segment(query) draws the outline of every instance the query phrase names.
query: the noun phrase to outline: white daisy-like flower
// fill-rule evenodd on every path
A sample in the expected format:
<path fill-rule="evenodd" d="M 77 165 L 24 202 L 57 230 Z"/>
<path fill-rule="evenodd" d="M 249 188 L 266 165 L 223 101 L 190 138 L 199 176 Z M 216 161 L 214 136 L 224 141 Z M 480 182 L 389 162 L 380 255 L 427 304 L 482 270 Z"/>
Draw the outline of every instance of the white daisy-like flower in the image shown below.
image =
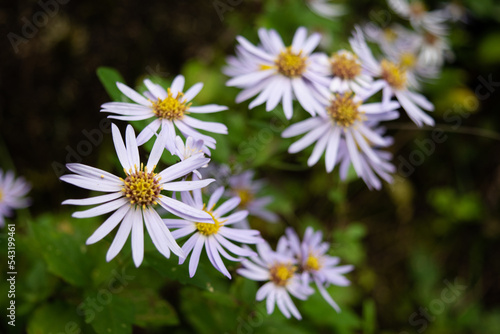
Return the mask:
<path fill-rule="evenodd" d="M 341 50 L 332 54 L 331 58 L 326 56 L 318 57 L 317 61 L 326 75 L 333 77 L 329 87 L 332 92 L 337 92 L 342 93 L 348 91 L 352 91 L 359 94 L 368 89 L 373 81 L 373 79 L 365 69 L 363 69 L 361 62 L 355 54 L 346 50 Z"/>
<path fill-rule="evenodd" d="M 391 9 L 403 18 L 409 20 L 412 26 L 417 30 L 423 29 L 434 33 L 435 34 L 441 35 L 446 33 L 448 29 L 446 25 L 447 17 L 446 12 L 440 8 L 440 10 L 428 11 L 426 6 L 423 2 L 418 0 L 414 1 L 406 0 L 388 0 L 388 4 Z"/>
<path fill-rule="evenodd" d="M 417 47 L 418 57 L 418 64 L 422 67 L 441 68 L 446 60 L 453 61 L 454 56 L 447 36 L 435 34 L 428 31 L 423 31 L 414 42 Z"/>
<path fill-rule="evenodd" d="M 4 227 L 5 223 L 4 218 L 12 216 L 13 210 L 28 207 L 30 204 L 30 199 L 25 197 L 31 189 L 30 184 L 22 177 L 15 178 L 14 172 L 9 170 L 5 172 L 0 168 L 0 227 Z"/>
<path fill-rule="evenodd" d="M 227 86 L 235 86 L 243 89 L 236 98 L 237 104 L 259 94 L 249 105 L 250 109 L 266 102 L 266 111 L 274 110 L 281 100 L 286 118 L 290 119 L 293 114 L 292 100 L 297 99 L 302 107 L 312 115 L 322 111 L 321 102 L 327 95 L 327 90 L 330 80 L 322 74 L 315 67 L 313 59 L 319 55 L 311 52 L 319 45 L 321 34 L 315 33 L 307 38 L 307 30 L 303 27 L 299 27 L 295 34 L 291 46 L 286 47 L 278 33 L 274 30 L 259 29 L 258 33 L 262 44 L 256 47 L 241 35 L 236 38 L 240 44 L 236 49 L 237 57 L 228 57 L 228 66 L 223 70 L 225 74 L 233 78 L 227 82 Z"/>
<path fill-rule="evenodd" d="M 364 38 L 363 33 L 358 27 L 350 40 L 351 46 L 360 59 L 363 65 L 373 77 L 380 77 L 380 79 L 374 82 L 369 94 L 373 94 L 381 89 L 383 90 L 383 104 L 388 103 L 394 95 L 413 122 L 419 126 L 426 124 L 432 126 L 434 125 L 434 120 L 422 110 L 434 111 L 434 105 L 422 95 L 411 90 L 407 76 L 407 69 L 399 64 L 393 62 L 387 59 L 382 59 L 380 62 L 375 59 Z"/>
<path fill-rule="evenodd" d="M 207 147 L 214 149 L 216 142 L 214 138 L 200 133 L 197 129 L 214 133 L 227 134 L 227 127 L 222 123 L 202 121 L 188 115 L 190 114 L 205 113 L 212 113 L 227 110 L 227 107 L 213 104 L 202 106 L 191 106 L 191 102 L 202 89 L 204 83 L 197 83 L 183 93 L 185 80 L 182 75 L 178 75 L 174 79 L 170 88 L 166 90 L 161 86 L 152 82 L 148 79 L 143 81 L 148 90 L 142 95 L 122 83 L 116 82 L 118 89 L 135 103 L 111 102 L 103 104 L 101 111 L 116 114 L 107 117 L 127 121 L 135 121 L 156 118 L 138 134 L 137 141 L 139 146 L 144 144 L 161 128 L 161 133 L 165 132 L 167 137 L 166 147 L 174 155 L 175 148 L 176 127 L 184 137 L 190 136 L 197 140 L 202 139 Z"/>
<path fill-rule="evenodd" d="M 325 152 L 325 163 L 327 172 L 331 172 L 338 162 L 341 140 L 345 141 L 347 145 L 347 151 L 358 175 L 362 175 L 361 151 L 375 164 L 382 162 L 374 150 L 373 146 L 387 147 L 391 143 L 372 129 L 374 122 L 396 119 L 400 114 L 396 111 L 400 105 L 393 100 L 386 103 L 363 103 L 369 96 L 360 97 L 350 92 L 349 93 L 332 95 L 329 105 L 325 106 L 325 113 L 305 120 L 292 125 L 283 131 L 282 137 L 287 138 L 298 136 L 307 133 L 303 137 L 291 145 L 288 149 L 289 153 L 296 153 L 316 142 L 312 153 L 307 163 L 311 166 L 317 163 Z"/>
<path fill-rule="evenodd" d="M 203 140 L 195 140 L 189 136 L 186 140 L 185 145 L 184 142 L 180 136 L 176 136 L 176 142 L 175 140 L 176 149 L 175 154 L 179 157 L 181 161 L 183 161 L 193 156 L 203 153 L 210 156 L 210 151 L 204 144 Z M 200 180 L 203 177 L 197 169 L 192 172 L 195 173 Z M 202 166 L 202 168 L 207 168 L 209 164 Z"/>
<path fill-rule="evenodd" d="M 263 242 L 259 231 L 248 229 L 237 229 L 230 226 L 241 221 L 247 217 L 249 211 L 237 211 L 227 216 L 228 213 L 237 207 L 240 201 L 239 197 L 234 197 L 215 208 L 221 197 L 224 192 L 224 188 L 220 186 L 211 196 L 207 204 L 203 202 L 201 189 L 193 190 L 192 195 L 188 192 L 181 192 L 181 198 L 184 203 L 197 210 L 202 210 L 212 218 L 210 222 L 201 222 L 195 219 L 164 219 L 166 226 L 171 229 L 176 228 L 176 230 L 171 233 L 176 239 L 191 235 L 182 247 L 183 252 L 187 255 L 191 252 L 191 257 L 189 263 L 189 271 L 190 277 L 194 276 L 198 266 L 201 253 L 204 248 L 211 263 L 217 270 L 229 278 L 232 277 L 223 262 L 221 255 L 225 258 L 231 261 L 239 261 L 242 259 L 234 257 L 227 252 L 226 249 L 237 256 L 251 256 L 256 254 L 249 249 L 241 247 L 233 243 L 252 244 Z M 186 258 L 180 258 L 180 265 L 184 262 Z M 196 179 L 195 175 L 192 179 Z"/>
<path fill-rule="evenodd" d="M 302 281 L 300 274 L 297 273 L 297 261 L 289 250 L 286 240 L 282 238 L 278 244 L 276 253 L 274 252 L 266 242 L 257 245 L 258 255 L 242 261 L 242 267 L 237 270 L 238 274 L 252 280 L 266 282 L 257 292 L 255 300 L 260 301 L 266 299 L 266 308 L 268 314 L 272 314 L 276 304 L 285 317 L 289 318 L 292 316 L 300 320 L 301 315 L 292 300 L 290 295 L 302 300 L 306 300 L 314 291 L 313 289 Z"/>
<path fill-rule="evenodd" d="M 329 19 L 333 19 L 343 15 L 347 13 L 345 6 L 341 4 L 335 4 L 328 0 L 305 0 L 307 5 L 310 9 L 313 12 L 319 16 Z"/>
<path fill-rule="evenodd" d="M 359 165 L 356 174 L 361 177 L 370 190 L 380 190 L 382 186 L 380 178 L 389 183 L 393 182 L 392 174 L 394 174 L 396 170 L 395 166 L 391 163 L 392 159 L 392 155 L 389 151 L 382 150 L 380 146 L 372 146 L 373 154 L 377 156 L 379 161 L 375 162 L 364 152 L 360 149 L 359 156 Z M 349 169 L 352 164 L 351 156 L 345 140 L 341 140 L 339 147 L 338 164 L 339 162 L 339 174 L 342 181 L 347 179 Z M 380 128 L 375 128 L 373 131 L 382 136 L 386 129 Z M 393 137 L 384 137 L 388 146 L 392 145 L 393 141 Z"/>
<path fill-rule="evenodd" d="M 106 256 L 107 261 L 113 259 L 123 247 L 130 233 L 131 239 L 133 260 L 137 268 L 142 263 L 144 252 L 144 223 L 154 244 L 161 254 L 168 258 L 171 252 L 183 258 L 184 254 L 154 208 L 158 204 L 170 213 L 185 219 L 193 219 L 205 222 L 211 222 L 211 215 L 162 194 L 162 190 L 173 191 L 185 191 L 202 188 L 215 180 L 209 179 L 198 181 L 173 181 L 208 163 L 209 159 L 200 153 L 156 173 L 155 168 L 164 150 L 165 141 L 167 140 L 166 133 L 160 133 L 153 147 L 146 166 L 140 162 L 138 147 L 134 131 L 131 125 L 127 126 L 125 145 L 117 127 L 113 123 L 112 128 L 113 140 L 117 155 L 125 173 L 125 179 L 99 169 L 77 163 L 71 163 L 66 165 L 69 170 L 75 173 L 62 176 L 61 180 L 85 189 L 104 192 L 108 194 L 85 199 L 74 199 L 66 200 L 61 204 L 80 205 L 99 205 L 88 210 L 75 212 L 72 216 L 76 218 L 87 218 L 114 212 L 87 240 L 87 245 L 92 244 L 100 240 L 110 233 L 116 226 L 120 226 Z"/>
<path fill-rule="evenodd" d="M 295 231 L 291 228 L 286 228 L 286 236 L 289 246 L 293 253 L 297 257 L 302 275 L 302 280 L 305 282 L 313 281 L 316 285 L 320 293 L 327 302 L 339 313 L 341 309 L 328 293 L 326 289 L 329 285 L 348 286 L 351 282 L 342 275 L 354 270 L 354 266 L 350 265 L 338 266 L 340 258 L 328 255 L 327 252 L 331 246 L 327 242 L 322 241 L 323 236 L 321 231 L 314 232 L 313 228 L 307 227 L 304 234 L 303 241 L 300 241 Z"/>
<path fill-rule="evenodd" d="M 274 200 L 271 196 L 257 197 L 258 194 L 262 189 L 264 185 L 264 180 L 253 180 L 254 174 L 255 174 L 253 170 L 248 170 L 240 174 L 231 176 L 228 181 L 230 187 L 229 192 L 230 196 L 238 196 L 241 200 L 239 206 L 243 209 L 248 210 L 249 214 L 258 217 L 267 222 L 275 223 L 279 220 L 279 216 L 265 208 L 269 204 Z M 248 228 L 248 222 L 245 218 L 240 225 Z"/>

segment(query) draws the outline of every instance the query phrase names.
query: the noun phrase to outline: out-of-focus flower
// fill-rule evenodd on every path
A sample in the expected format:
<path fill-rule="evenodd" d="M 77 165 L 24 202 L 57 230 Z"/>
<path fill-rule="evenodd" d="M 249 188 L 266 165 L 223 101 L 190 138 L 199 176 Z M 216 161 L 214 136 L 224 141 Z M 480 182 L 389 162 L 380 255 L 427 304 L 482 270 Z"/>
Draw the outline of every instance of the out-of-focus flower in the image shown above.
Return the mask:
<path fill-rule="evenodd" d="M 256 254 L 252 251 L 233 244 L 230 240 L 245 244 L 255 244 L 263 241 L 258 230 L 246 229 L 238 229 L 230 227 L 230 225 L 240 222 L 248 215 L 248 211 L 237 211 L 227 216 L 228 213 L 237 207 L 240 201 L 239 197 L 234 197 L 215 208 L 224 191 L 224 187 L 219 187 L 211 196 L 207 204 L 203 202 L 201 191 L 200 189 L 194 190 L 192 195 L 188 192 L 181 192 L 181 198 L 184 203 L 197 210 L 201 210 L 207 213 L 212 218 L 210 222 L 200 222 L 195 219 L 163 219 L 168 228 L 178 228 L 171 233 L 176 239 L 190 235 L 192 236 L 185 242 L 182 248 L 183 252 L 187 255 L 191 252 L 191 257 L 189 263 L 189 273 L 192 278 L 195 275 L 198 265 L 201 253 L 204 247 L 208 257 L 213 266 L 220 272 L 229 278 L 231 277 L 220 256 L 232 261 L 240 261 L 240 258 L 236 258 L 227 253 L 226 249 L 239 256 L 251 256 Z M 180 258 L 181 265 L 185 260 L 185 258 Z"/>
<path fill-rule="evenodd" d="M 252 280 L 266 282 L 257 292 L 256 300 L 261 301 L 266 299 L 266 308 L 268 314 L 272 314 L 276 304 L 285 317 L 289 318 L 293 315 L 296 319 L 301 319 L 301 316 L 293 302 L 290 295 L 302 300 L 306 300 L 314 291 L 310 286 L 302 281 L 300 274 L 297 273 L 297 261 L 289 250 L 288 245 L 285 239 L 281 239 L 276 252 L 273 251 L 267 243 L 262 243 L 257 245 L 258 255 L 242 261 L 243 267 L 237 270 L 238 274 Z"/>
<path fill-rule="evenodd" d="M 260 218 L 265 221 L 273 223 L 277 222 L 279 218 L 276 214 L 266 209 L 265 206 L 272 202 L 273 198 L 271 196 L 257 197 L 258 193 L 260 192 L 264 184 L 264 180 L 253 180 L 254 174 L 254 170 L 249 170 L 237 175 L 231 176 L 228 181 L 230 188 L 228 193 L 232 196 L 238 196 L 241 200 L 239 206 L 243 209 L 247 210 L 249 214 Z M 246 219 L 239 224 L 244 227 L 248 227 L 248 223 Z"/>
<path fill-rule="evenodd" d="M 313 281 L 323 297 L 338 313 L 341 309 L 328 293 L 325 289 L 330 285 L 347 286 L 351 283 L 342 275 L 351 271 L 355 268 L 351 265 L 338 266 L 340 258 L 327 255 L 330 245 L 322 240 L 322 231 L 314 231 L 311 227 L 307 227 L 301 243 L 295 231 L 291 228 L 287 228 L 286 233 L 288 244 L 293 253 L 297 257 L 302 275 L 302 280 L 305 282 Z"/>
<path fill-rule="evenodd" d="M 414 1 L 404 0 L 388 0 L 388 4 L 391 9 L 403 18 L 409 20 L 412 26 L 417 30 L 423 29 L 439 35 L 445 34 L 448 29 L 446 25 L 447 16 L 444 10 L 440 9 L 441 10 L 428 11 L 426 6 L 423 2 L 418 0 Z"/>
<path fill-rule="evenodd" d="M 148 141 L 161 128 L 161 133 L 165 133 L 167 138 L 166 145 L 167 149 L 174 155 L 175 147 L 176 127 L 184 137 L 190 136 L 197 140 L 202 139 L 207 147 L 214 149 L 216 142 L 212 137 L 202 134 L 195 129 L 216 133 L 227 134 L 227 127 L 222 123 L 201 121 L 188 115 L 199 113 L 212 113 L 227 110 L 227 107 L 213 104 L 202 106 L 191 106 L 191 102 L 202 89 L 203 83 L 196 84 L 183 93 L 185 79 L 181 74 L 173 79 L 172 86 L 166 90 L 161 86 L 152 82 L 148 79 L 143 81 L 148 90 L 142 95 L 124 84 L 116 82 L 118 89 L 135 103 L 111 102 L 103 104 L 101 111 L 116 114 L 108 117 L 121 120 L 130 121 L 144 120 L 154 117 L 153 121 L 141 131 L 137 138 L 137 142 L 139 146 Z"/>
<path fill-rule="evenodd" d="M 332 92 L 337 92 L 342 93 L 348 91 L 352 91 L 356 93 L 361 93 L 369 88 L 371 83 L 373 82 L 373 78 L 364 70 L 360 61 L 356 55 L 349 51 L 345 50 L 336 51 L 331 57 L 324 56 L 318 57 L 317 61 L 320 66 L 322 66 L 321 70 L 327 75 L 333 77 L 329 87 Z"/>
<path fill-rule="evenodd" d="M 4 218 L 12 215 L 14 209 L 24 208 L 30 206 L 30 199 L 25 197 L 31 189 L 30 184 L 22 177 L 15 178 L 13 171 L 4 171 L 0 168 L 0 227 L 4 227 L 5 223 Z"/>
<path fill-rule="evenodd" d="M 274 30 L 259 29 L 258 33 L 262 44 L 257 47 L 241 36 L 236 37 L 239 43 L 236 49 L 237 56 L 228 58 L 228 65 L 223 71 L 227 75 L 233 78 L 227 82 L 227 86 L 235 86 L 243 89 L 236 98 L 237 104 L 259 94 L 250 104 L 250 108 L 266 103 L 266 111 L 272 111 L 281 101 L 287 119 L 291 118 L 293 114 L 292 100 L 297 99 L 302 107 L 312 115 L 322 112 L 321 103 L 327 95 L 327 90 L 330 80 L 315 69 L 314 59 L 318 54 L 311 53 L 319 45 L 321 34 L 315 33 L 307 38 L 307 31 L 303 26 L 296 30 L 291 46 L 286 47 L 278 33 Z"/>
<path fill-rule="evenodd" d="M 161 254 L 168 258 L 171 251 L 181 257 L 185 256 L 168 229 L 162 221 L 154 206 L 159 205 L 169 212 L 179 217 L 196 220 L 202 222 L 211 221 L 211 216 L 205 212 L 192 207 L 162 194 L 162 190 L 173 191 L 185 191 L 203 188 L 215 180 L 209 179 L 198 181 L 172 181 L 179 178 L 208 163 L 210 159 L 206 158 L 200 153 L 167 168 L 158 173 L 153 172 L 164 150 L 167 135 L 164 131 L 159 135 L 153 147 L 146 166 L 140 162 L 138 147 L 133 127 L 129 124 L 126 131 L 126 146 L 117 127 L 113 123 L 112 128 L 113 141 L 118 158 L 126 174 L 125 179 L 96 168 L 77 163 L 71 163 L 66 165 L 69 170 L 75 173 L 61 176 L 61 180 L 85 189 L 104 192 L 109 194 L 83 199 L 74 199 L 66 200 L 61 204 L 82 205 L 99 205 L 91 209 L 74 213 L 72 217 L 83 218 L 98 216 L 115 211 L 87 240 L 86 244 L 92 244 L 100 240 L 110 233 L 116 226 L 121 225 L 107 253 L 106 260 L 110 261 L 118 254 L 131 233 L 132 253 L 135 265 L 140 267 L 144 254 L 144 223 L 154 244 Z"/>
<path fill-rule="evenodd" d="M 202 153 L 210 155 L 210 150 L 208 150 L 204 144 L 203 140 L 194 140 L 190 135 L 186 140 L 185 145 L 184 142 L 180 136 L 176 136 L 176 142 L 175 140 L 176 149 L 175 154 L 179 157 L 181 161 L 188 159 L 193 156 L 200 154 L 198 153 Z M 192 172 L 195 173 L 200 180 L 203 177 L 197 169 Z M 207 165 L 201 167 L 204 168 L 208 167 L 208 163 Z"/>
<path fill-rule="evenodd" d="M 340 160 L 339 153 L 344 149 L 359 176 L 364 176 L 365 158 L 375 165 L 383 162 L 374 147 L 387 147 L 393 142 L 373 130 L 375 124 L 380 121 L 395 119 L 400 115 L 396 110 L 400 105 L 393 100 L 386 103 L 364 103 L 363 99 L 351 93 L 333 95 L 330 104 L 325 107 L 325 115 L 316 116 L 292 125 L 283 131 L 282 136 L 286 138 L 292 137 L 306 133 L 302 138 L 291 145 L 288 151 L 294 153 L 301 151 L 316 141 L 312 154 L 308 160 L 309 167 L 316 164 L 325 152 L 326 172 L 331 172 Z"/>
<path fill-rule="evenodd" d="M 379 61 L 375 59 L 364 38 L 363 32 L 358 27 L 350 40 L 351 46 L 360 59 L 363 65 L 372 76 L 381 78 L 372 84 L 371 94 L 383 89 L 383 104 L 388 103 L 394 95 L 413 122 L 419 126 L 426 124 L 432 126 L 434 125 L 434 120 L 422 110 L 434 111 L 434 105 L 422 95 L 411 90 L 408 80 L 407 73 L 407 68 L 398 63 L 395 63 L 387 59 L 383 59 Z"/>
<path fill-rule="evenodd" d="M 340 4 L 335 4 L 328 0 L 306 0 L 306 4 L 310 9 L 312 11 L 319 16 L 329 19 L 333 19 L 340 16 L 346 14 L 346 9 L 344 5 Z"/>

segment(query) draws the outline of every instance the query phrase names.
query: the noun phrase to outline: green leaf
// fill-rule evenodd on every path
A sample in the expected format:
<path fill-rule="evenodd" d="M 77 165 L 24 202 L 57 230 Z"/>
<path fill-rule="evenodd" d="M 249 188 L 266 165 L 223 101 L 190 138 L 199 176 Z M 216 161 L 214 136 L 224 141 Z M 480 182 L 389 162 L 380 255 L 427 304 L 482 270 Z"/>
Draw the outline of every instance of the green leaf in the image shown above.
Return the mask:
<path fill-rule="evenodd" d="M 124 97 L 120 90 L 116 87 L 116 82 L 126 83 L 124 79 L 121 75 L 116 69 L 108 67 L 99 67 L 97 70 L 97 75 L 111 99 L 114 101 L 124 101 Z"/>
<path fill-rule="evenodd" d="M 45 304 L 36 309 L 29 321 L 27 327 L 27 334 L 48 334 L 71 333 L 86 332 L 82 330 L 82 320 L 77 315 L 74 308 L 66 304 L 59 302 L 52 304 Z"/>
<path fill-rule="evenodd" d="M 135 306 L 135 315 L 133 323 L 139 326 L 147 328 L 148 326 L 152 326 L 156 327 L 161 326 L 177 325 L 179 321 L 177 314 L 172 305 L 165 300 L 161 299 L 155 291 L 150 289 L 143 289 L 139 290 L 129 289 L 123 292 L 123 296 L 127 298 L 128 302 Z"/>
<path fill-rule="evenodd" d="M 86 315 L 85 321 L 91 325 L 98 334 L 127 334 L 132 333 L 132 324 L 134 320 L 134 304 L 130 302 L 130 300 L 123 298 L 106 290 L 100 290 L 97 292 L 93 291 L 88 293 L 83 306 L 83 310 Z"/>

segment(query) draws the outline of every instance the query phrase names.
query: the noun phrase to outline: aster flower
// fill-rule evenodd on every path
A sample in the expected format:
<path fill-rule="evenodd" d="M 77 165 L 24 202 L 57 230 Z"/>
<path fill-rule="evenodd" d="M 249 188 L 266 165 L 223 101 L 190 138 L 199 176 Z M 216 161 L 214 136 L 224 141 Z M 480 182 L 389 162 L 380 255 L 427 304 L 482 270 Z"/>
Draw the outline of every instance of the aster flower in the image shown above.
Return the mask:
<path fill-rule="evenodd" d="M 315 33 L 307 38 L 307 31 L 303 26 L 296 30 L 291 46 L 286 47 L 278 33 L 274 30 L 259 29 L 258 33 L 262 44 L 256 47 L 243 37 L 237 36 L 239 44 L 236 49 L 237 57 L 228 57 L 229 66 L 223 70 L 226 75 L 234 77 L 227 82 L 227 86 L 235 86 L 243 89 L 236 98 L 237 104 L 259 94 L 249 105 L 250 109 L 265 102 L 267 111 L 274 110 L 281 100 L 286 118 L 290 119 L 293 114 L 292 100 L 297 99 L 302 107 L 312 115 L 322 111 L 320 103 L 326 94 L 329 80 L 314 68 L 314 58 L 318 56 L 312 52 L 320 42 L 321 34 Z"/>
<path fill-rule="evenodd" d="M 449 44 L 448 38 L 444 35 L 435 34 L 428 31 L 424 31 L 416 37 L 415 44 L 418 48 L 417 52 L 418 54 L 418 64 L 424 67 L 439 68 L 443 65 L 445 60 L 453 61 L 454 55 Z"/>
<path fill-rule="evenodd" d="M 225 258 L 231 261 L 239 261 L 242 259 L 234 257 L 227 252 L 226 249 L 237 256 L 250 256 L 256 254 L 249 249 L 243 248 L 230 241 L 246 244 L 255 244 L 263 241 L 260 236 L 260 232 L 256 230 L 232 228 L 230 225 L 240 222 L 247 217 L 248 211 L 237 211 L 229 215 L 226 215 L 238 206 L 240 200 L 237 196 L 232 198 L 215 208 L 221 197 L 224 192 L 224 188 L 220 187 L 211 195 L 208 203 L 204 203 L 200 189 L 194 190 L 192 195 L 188 192 L 181 192 L 181 198 L 184 203 L 197 210 L 201 210 L 207 213 L 211 218 L 211 222 L 201 222 L 196 219 L 164 219 L 165 224 L 169 229 L 177 228 L 172 233 L 173 237 L 177 239 L 190 235 L 190 237 L 184 244 L 182 248 L 183 252 L 187 255 L 191 252 L 191 257 L 189 263 L 189 273 L 191 278 L 195 275 L 198 265 L 201 253 L 204 248 L 211 263 L 217 270 L 229 278 L 232 278 L 222 260 L 221 255 Z M 180 265 L 184 262 L 186 258 L 180 258 Z M 197 176 L 192 176 L 195 181 Z"/>
<path fill-rule="evenodd" d="M 329 58 L 325 55 L 318 57 L 317 62 L 319 66 L 322 66 L 322 72 L 329 76 L 334 76 L 329 87 L 332 92 L 337 92 L 342 93 L 348 91 L 352 91 L 358 94 L 369 88 L 373 80 L 367 71 L 363 69 L 361 62 L 355 54 L 346 50 L 341 50 L 334 53 Z"/>
<path fill-rule="evenodd" d="M 340 312 L 340 308 L 337 304 L 331 297 L 325 289 L 330 285 L 347 286 L 351 283 L 342 275 L 348 273 L 355 268 L 351 265 L 337 266 L 340 261 L 338 257 L 328 256 L 327 252 L 331 246 L 327 243 L 322 241 L 322 231 L 315 232 L 311 227 L 307 227 L 301 243 L 295 231 L 291 228 L 286 228 L 286 236 L 289 246 L 293 253 L 297 258 L 302 274 L 302 278 L 304 282 L 314 281 L 320 293 L 327 302 L 338 312 Z"/>
<path fill-rule="evenodd" d="M 249 214 L 260 218 L 265 221 L 274 223 L 278 221 L 279 217 L 274 213 L 264 208 L 274 199 L 271 196 L 257 197 L 257 195 L 261 190 L 264 184 L 264 180 L 259 180 L 253 181 L 254 174 L 254 170 L 248 170 L 240 174 L 231 176 L 228 181 L 230 187 L 229 194 L 233 196 L 238 196 L 241 200 L 240 205 L 239 203 L 240 208 L 248 210 Z M 242 221 L 242 226 L 248 227 L 248 222 L 246 219 Z"/>
<path fill-rule="evenodd" d="M 193 156 L 203 153 L 209 155 L 210 155 L 210 151 L 206 147 L 202 139 L 195 141 L 190 135 L 186 140 L 185 145 L 184 142 L 180 136 L 176 136 L 176 142 L 175 140 L 176 149 L 175 154 L 179 157 L 181 161 L 188 159 Z M 193 171 L 201 180 L 202 176 L 198 170 Z M 201 168 L 205 168 L 209 165 L 206 165 Z"/>
<path fill-rule="evenodd" d="M 445 10 L 440 10 L 428 11 L 425 4 L 421 1 L 417 0 L 416 1 L 402 0 L 388 0 L 388 4 L 391 9 L 403 18 L 409 20 L 412 26 L 417 30 L 423 29 L 440 35 L 446 33 L 447 29 L 445 24 L 447 20 L 447 16 Z"/>
<path fill-rule="evenodd" d="M 333 3 L 328 0 L 306 0 L 306 4 L 310 9 L 313 12 L 317 15 L 329 19 L 333 19 L 340 16 L 344 15 L 346 12 L 345 6 L 338 4 Z"/>
<path fill-rule="evenodd" d="M 242 268 L 237 269 L 237 273 L 242 276 L 252 280 L 266 282 L 257 292 L 255 300 L 260 301 L 266 299 L 266 308 L 268 314 L 272 314 L 276 304 L 285 317 L 289 318 L 292 316 L 300 320 L 301 316 L 298 310 L 292 300 L 290 295 L 302 300 L 305 300 L 315 291 L 302 281 L 300 276 L 297 272 L 297 261 L 289 250 L 285 239 L 280 239 L 275 253 L 267 243 L 262 243 L 257 245 L 258 255 L 242 261 Z"/>
<path fill-rule="evenodd" d="M 399 64 L 393 62 L 387 59 L 382 59 L 380 62 L 375 59 L 365 40 L 361 30 L 358 27 L 350 40 L 351 47 L 361 60 L 362 64 L 373 77 L 380 77 L 380 79 L 373 83 L 371 90 L 369 94 L 373 94 L 381 89 L 383 90 L 383 103 L 388 103 L 394 95 L 413 122 L 419 126 L 426 124 L 432 126 L 434 125 L 434 120 L 422 110 L 434 111 L 434 107 L 432 103 L 426 99 L 423 95 L 410 90 L 409 83 L 407 77 L 407 69 Z"/>
<path fill-rule="evenodd" d="M 30 200 L 25 197 L 31 188 L 30 184 L 22 177 L 15 178 L 14 172 L 9 170 L 5 172 L 0 168 L 0 227 L 4 227 L 5 223 L 4 218 L 12 215 L 14 209 L 24 208 L 30 205 Z"/>
<path fill-rule="evenodd" d="M 227 127 L 220 123 L 202 121 L 187 115 L 201 113 L 212 113 L 227 110 L 227 107 L 213 104 L 202 106 L 192 106 L 191 102 L 202 89 L 203 83 L 196 84 L 183 93 L 185 79 L 182 75 L 178 75 L 174 79 L 170 88 L 166 91 L 162 86 L 152 83 L 149 79 L 143 80 L 147 90 L 142 95 L 124 84 L 116 82 L 118 89 L 135 103 L 111 102 L 103 104 L 101 111 L 119 115 L 107 116 L 110 118 L 128 121 L 135 121 L 156 118 L 138 134 L 137 141 L 139 146 L 145 144 L 161 127 L 161 133 L 165 132 L 167 138 L 166 147 L 174 155 L 175 147 L 176 127 L 184 137 L 192 136 L 196 140 L 202 139 L 208 148 L 215 148 L 216 141 L 211 137 L 200 133 L 196 129 L 216 133 L 227 134 Z"/>
<path fill-rule="evenodd" d="M 282 137 L 287 138 L 294 137 L 306 133 L 302 138 L 291 145 L 288 149 L 289 153 L 296 153 L 316 142 L 312 153 L 308 161 L 308 166 L 312 166 L 318 162 L 321 156 L 325 153 L 325 163 L 327 172 L 331 172 L 339 160 L 340 144 L 345 141 L 348 154 L 358 175 L 363 175 L 363 165 L 361 161 L 362 154 L 375 164 L 381 163 L 380 157 L 375 152 L 373 146 L 387 147 L 391 142 L 373 130 L 373 122 L 395 119 L 399 114 L 396 110 L 400 105 L 393 100 L 386 103 L 363 103 L 369 96 L 360 97 L 350 92 L 349 93 L 332 95 L 329 105 L 325 105 L 325 113 L 305 120 L 292 125 L 283 131 Z"/>
<path fill-rule="evenodd" d="M 76 173 L 62 176 L 61 180 L 85 189 L 109 193 L 85 199 L 72 199 L 64 201 L 63 204 L 80 205 L 99 205 L 88 210 L 75 212 L 72 216 L 76 218 L 85 218 L 103 215 L 115 211 L 87 240 L 87 245 L 93 244 L 108 235 L 116 226 L 121 225 L 107 253 L 106 258 L 108 262 L 115 257 L 123 247 L 130 233 L 131 234 L 132 252 L 134 262 L 137 267 L 142 263 L 144 253 L 143 226 L 144 222 L 154 244 L 161 254 L 168 258 L 171 251 L 182 258 L 184 254 L 154 208 L 158 204 L 170 213 L 185 219 L 193 219 L 204 222 L 211 221 L 211 215 L 162 194 L 162 190 L 173 191 L 184 191 L 202 188 L 215 180 L 211 179 L 199 181 L 172 181 L 179 178 L 208 163 L 209 159 L 203 157 L 201 153 L 156 173 L 155 168 L 163 152 L 167 134 L 163 132 L 157 138 L 145 167 L 140 161 L 138 147 L 134 131 L 130 124 L 126 130 L 126 146 L 117 127 L 113 123 L 112 128 L 113 140 L 117 155 L 125 173 L 124 179 L 102 170 L 77 163 L 71 163 L 66 165 L 69 170 Z"/>
<path fill-rule="evenodd" d="M 392 174 L 394 174 L 396 170 L 395 166 L 391 163 L 392 159 L 392 154 L 389 152 L 382 149 L 383 147 L 373 145 L 372 148 L 373 154 L 378 157 L 378 161 L 376 162 L 371 159 L 366 153 L 361 150 L 359 152 L 359 164 L 355 170 L 358 176 L 361 177 L 370 190 L 381 190 L 382 184 L 379 177 L 389 183 L 393 182 Z M 342 180 L 346 180 L 350 166 L 353 164 L 349 150 L 345 140 L 341 140 L 339 147 L 338 164 L 339 162 L 339 175 Z M 372 130 L 382 136 L 386 129 L 379 127 Z M 389 147 L 393 142 L 393 137 L 383 137 Z"/>

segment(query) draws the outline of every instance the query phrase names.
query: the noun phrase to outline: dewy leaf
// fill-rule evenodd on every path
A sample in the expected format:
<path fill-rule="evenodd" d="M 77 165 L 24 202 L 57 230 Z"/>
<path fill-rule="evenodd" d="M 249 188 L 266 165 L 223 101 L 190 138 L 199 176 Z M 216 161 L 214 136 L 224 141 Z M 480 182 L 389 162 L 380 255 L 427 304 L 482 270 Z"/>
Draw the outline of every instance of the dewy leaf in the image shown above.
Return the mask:
<path fill-rule="evenodd" d="M 86 299 L 82 304 L 81 309 L 85 314 L 85 321 L 90 324 L 97 334 L 107 334 L 111 333 L 116 334 L 128 334 L 132 333 L 132 323 L 134 319 L 134 304 L 128 299 L 123 298 L 106 290 L 101 290 L 97 291 L 88 291 Z"/>
<path fill-rule="evenodd" d="M 114 101 L 122 102 L 125 98 L 121 92 L 117 87 L 116 82 L 126 83 L 121 75 L 116 69 L 108 67 L 99 67 L 97 70 L 97 75 L 111 99 Z"/>

